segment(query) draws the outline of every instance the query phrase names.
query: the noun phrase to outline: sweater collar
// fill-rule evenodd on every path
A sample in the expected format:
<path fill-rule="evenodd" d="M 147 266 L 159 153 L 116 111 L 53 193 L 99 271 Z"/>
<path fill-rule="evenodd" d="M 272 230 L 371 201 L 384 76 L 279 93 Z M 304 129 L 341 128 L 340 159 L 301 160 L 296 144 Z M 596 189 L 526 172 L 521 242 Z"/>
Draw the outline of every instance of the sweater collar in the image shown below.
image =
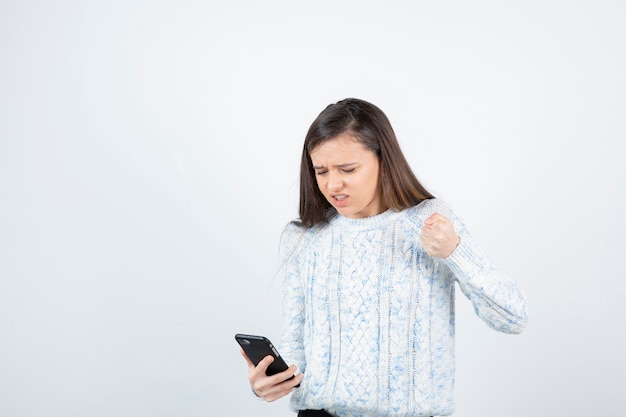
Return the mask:
<path fill-rule="evenodd" d="M 389 209 L 381 213 L 373 216 L 362 218 L 351 218 L 336 214 L 334 218 L 330 222 L 331 226 L 346 229 L 359 231 L 360 230 L 364 230 L 375 229 L 390 223 L 400 216 L 401 212 L 396 211 Z"/>

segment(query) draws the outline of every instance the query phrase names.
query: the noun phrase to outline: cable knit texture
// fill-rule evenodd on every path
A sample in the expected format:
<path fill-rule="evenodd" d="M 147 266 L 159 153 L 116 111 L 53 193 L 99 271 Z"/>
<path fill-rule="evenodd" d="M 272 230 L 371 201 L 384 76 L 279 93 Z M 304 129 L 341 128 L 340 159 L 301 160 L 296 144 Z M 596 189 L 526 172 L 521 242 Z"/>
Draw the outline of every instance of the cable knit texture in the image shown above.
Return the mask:
<path fill-rule="evenodd" d="M 286 227 L 281 242 L 281 256 L 284 273 L 283 335 L 280 350 L 288 363 L 295 363 L 304 376 L 301 386 L 291 396 L 291 409 L 324 409 L 338 417 L 375 417 L 386 416 L 409 417 L 453 414 L 454 354 L 454 281 L 471 302 L 478 316 L 494 329 L 508 333 L 520 333 L 527 324 L 526 303 L 524 295 L 515 283 L 500 273 L 476 246 L 463 223 L 442 200 L 432 199 L 400 212 L 388 211 L 368 218 L 354 219 L 337 215 L 326 225 L 306 230 L 291 224 Z M 462 242 L 447 259 L 439 259 L 428 256 L 419 240 L 423 221 L 436 211 L 451 220 Z"/>

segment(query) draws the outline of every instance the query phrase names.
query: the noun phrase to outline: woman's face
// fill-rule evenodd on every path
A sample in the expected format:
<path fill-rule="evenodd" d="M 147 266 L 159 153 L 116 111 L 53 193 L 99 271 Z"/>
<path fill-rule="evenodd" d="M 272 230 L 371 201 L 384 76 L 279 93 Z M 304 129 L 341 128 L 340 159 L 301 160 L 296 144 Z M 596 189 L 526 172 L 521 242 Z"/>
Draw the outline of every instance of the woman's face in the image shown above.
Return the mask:
<path fill-rule="evenodd" d="M 376 154 L 366 148 L 354 137 L 346 132 L 334 138 L 326 141 L 314 149 L 310 154 L 319 189 L 329 202 L 341 215 L 352 218 L 360 218 L 372 216 L 381 213 L 387 209 L 382 203 L 382 193 L 379 179 L 380 161 Z"/>

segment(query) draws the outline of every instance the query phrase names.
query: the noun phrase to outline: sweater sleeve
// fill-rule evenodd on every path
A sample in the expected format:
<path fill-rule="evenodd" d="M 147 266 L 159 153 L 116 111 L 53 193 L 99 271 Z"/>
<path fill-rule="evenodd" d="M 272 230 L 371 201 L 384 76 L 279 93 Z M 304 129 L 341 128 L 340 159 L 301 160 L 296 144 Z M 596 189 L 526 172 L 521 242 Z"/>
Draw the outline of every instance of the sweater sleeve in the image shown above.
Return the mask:
<path fill-rule="evenodd" d="M 483 253 L 473 239 L 462 220 L 443 202 L 437 200 L 435 210 L 451 220 L 461 240 L 459 245 L 448 258 L 439 260 L 448 267 L 453 277 L 458 283 L 461 290 L 472 303 L 475 313 L 492 328 L 501 332 L 513 334 L 519 334 L 526 328 L 528 320 L 526 298 L 518 284 L 499 271 L 494 265 Z"/>
<path fill-rule="evenodd" d="M 282 310 L 282 331 L 280 351 L 288 365 L 296 364 L 300 373 L 305 371 L 305 356 L 303 343 L 305 314 L 304 307 L 304 291 L 297 260 L 299 256 L 297 249 L 302 242 L 304 231 L 295 225 L 289 224 L 283 232 L 280 245 L 280 264 L 282 272 L 282 291 L 283 295 Z"/>

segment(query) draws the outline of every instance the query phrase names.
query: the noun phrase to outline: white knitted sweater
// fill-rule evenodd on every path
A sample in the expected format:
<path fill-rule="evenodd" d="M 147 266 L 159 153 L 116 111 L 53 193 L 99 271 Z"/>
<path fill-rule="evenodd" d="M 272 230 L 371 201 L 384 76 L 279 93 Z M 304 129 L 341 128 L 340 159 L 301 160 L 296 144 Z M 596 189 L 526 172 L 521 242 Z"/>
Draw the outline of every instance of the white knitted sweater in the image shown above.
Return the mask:
<path fill-rule="evenodd" d="M 304 376 L 301 386 L 293 392 L 290 405 L 292 409 L 323 409 L 338 417 L 398 416 L 403 417 L 450 415 L 454 412 L 453 389 L 455 368 L 454 351 L 454 281 L 458 282 L 461 289 L 472 303 L 478 316 L 494 329 L 508 333 L 520 333 L 527 324 L 526 299 L 517 285 L 499 272 L 477 247 L 462 222 L 442 200 L 432 199 L 400 212 L 388 211 L 368 218 L 354 219 L 337 215 L 325 226 L 307 229 L 288 224 L 281 241 L 281 254 L 284 270 L 283 336 L 280 351 L 289 364 L 295 363 Z M 435 211 L 451 219 L 462 242 L 447 259 L 433 258 L 426 254 L 419 239 L 423 222 Z"/>

